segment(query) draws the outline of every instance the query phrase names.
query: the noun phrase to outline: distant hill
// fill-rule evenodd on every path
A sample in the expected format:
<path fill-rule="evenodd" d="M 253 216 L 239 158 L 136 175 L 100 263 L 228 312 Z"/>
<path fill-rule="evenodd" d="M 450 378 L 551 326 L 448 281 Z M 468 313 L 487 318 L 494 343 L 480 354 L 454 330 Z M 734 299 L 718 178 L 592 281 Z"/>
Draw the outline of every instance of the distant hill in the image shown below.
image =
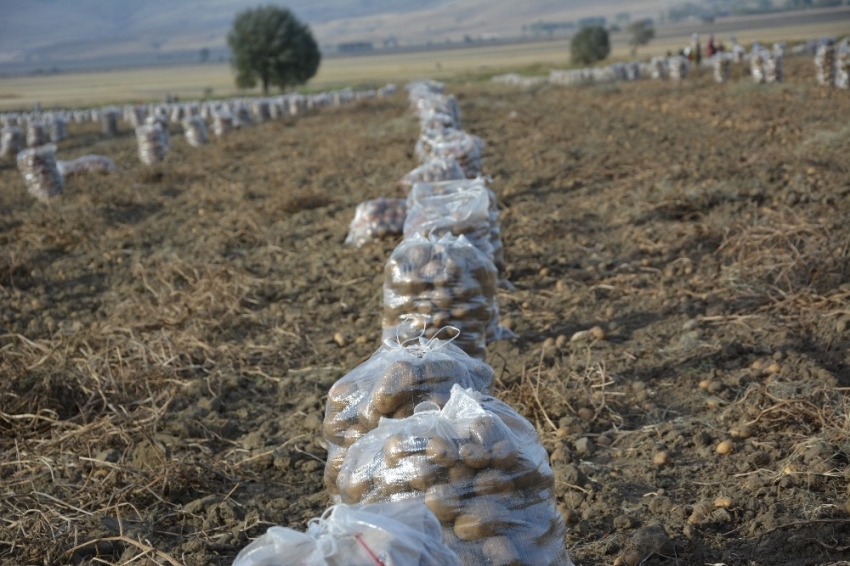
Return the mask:
<path fill-rule="evenodd" d="M 201 48 L 209 48 L 214 58 L 226 57 L 226 36 L 235 14 L 240 10 L 262 2 L 253 0 L 0 0 L 0 69 L 21 65 L 66 68 L 79 61 L 154 61 L 196 55 Z M 521 34 L 523 26 L 539 21 L 573 21 L 583 17 L 598 16 L 612 17 L 618 12 L 629 12 L 634 16 L 656 16 L 664 4 L 659 0 L 541 0 L 522 2 L 514 0 L 293 0 L 286 3 L 298 17 L 310 24 L 320 43 L 327 48 L 343 42 L 369 41 L 380 45 L 391 38 L 400 45 L 452 41 L 463 41 L 464 37 L 513 37 Z"/>

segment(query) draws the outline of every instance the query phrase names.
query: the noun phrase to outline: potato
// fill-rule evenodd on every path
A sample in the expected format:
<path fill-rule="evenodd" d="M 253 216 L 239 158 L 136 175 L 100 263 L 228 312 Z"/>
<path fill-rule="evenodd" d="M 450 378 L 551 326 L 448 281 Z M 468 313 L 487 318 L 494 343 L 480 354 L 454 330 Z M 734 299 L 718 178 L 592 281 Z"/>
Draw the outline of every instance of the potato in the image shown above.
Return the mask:
<path fill-rule="evenodd" d="M 438 258 L 434 258 L 420 269 L 420 273 L 423 279 L 433 282 L 435 278 L 441 276 L 444 272 L 442 263 Z"/>
<path fill-rule="evenodd" d="M 342 434 L 343 438 L 341 444 L 342 446 L 349 447 L 369 431 L 361 425 L 352 425 L 352 426 L 344 430 Z"/>
<path fill-rule="evenodd" d="M 424 337 L 429 340 L 435 338 L 441 332 L 441 327 L 430 326 L 424 330 Z"/>
<path fill-rule="evenodd" d="M 341 381 L 336 382 L 330 389 L 328 393 L 328 405 L 333 412 L 341 412 L 350 406 L 359 396 L 359 389 L 356 383 Z"/>
<path fill-rule="evenodd" d="M 491 458 L 490 462 L 493 467 L 503 470 L 507 470 L 511 468 L 516 464 L 518 456 L 518 449 L 510 438 L 506 438 L 493 444 L 490 453 Z"/>
<path fill-rule="evenodd" d="M 509 538 L 504 536 L 494 536 L 486 539 L 482 546 L 482 552 L 488 565 L 497 566 L 521 566 L 523 562 L 516 548 Z"/>
<path fill-rule="evenodd" d="M 415 308 L 417 313 L 425 315 L 429 315 L 439 310 L 431 301 L 426 299 L 422 299 L 415 302 Z"/>
<path fill-rule="evenodd" d="M 475 418 L 469 425 L 470 437 L 473 441 L 489 450 L 494 444 L 505 436 L 506 432 L 502 427 L 501 422 L 497 422 L 497 417 L 490 415 Z"/>
<path fill-rule="evenodd" d="M 445 483 L 441 483 L 430 486 L 425 494 L 424 502 L 434 514 L 441 522 L 450 522 L 454 520 L 459 512 L 461 507 L 461 494 L 455 485 Z"/>
<path fill-rule="evenodd" d="M 471 468 L 476 469 L 481 469 L 487 467 L 489 464 L 490 459 L 487 449 L 478 444 L 470 443 L 466 443 L 461 446 L 459 450 L 459 456 L 464 463 Z"/>
<path fill-rule="evenodd" d="M 359 502 L 363 500 L 366 495 L 373 487 L 372 479 L 368 473 L 359 473 L 355 474 L 351 473 L 346 470 L 341 470 L 337 479 L 337 485 L 341 490 L 348 501 Z"/>
<path fill-rule="evenodd" d="M 437 311 L 432 314 L 430 325 L 439 332 L 443 328 L 451 324 L 451 318 L 449 313 L 445 311 Z"/>
<path fill-rule="evenodd" d="M 504 518 L 508 512 L 504 507 L 486 499 L 476 498 L 467 505 L 463 507 L 454 522 L 454 533 L 463 541 L 475 541 L 494 536 L 498 534 Z"/>
<path fill-rule="evenodd" d="M 428 441 L 425 451 L 426 455 L 436 464 L 445 467 L 450 467 L 455 465 L 459 458 L 458 451 L 455 445 L 452 441 L 439 436 L 435 436 Z"/>
<path fill-rule="evenodd" d="M 441 408 L 443 408 L 450 398 L 450 390 L 445 387 L 441 387 L 441 389 L 432 392 L 427 395 L 421 402 L 428 402 L 432 403 Z"/>
<path fill-rule="evenodd" d="M 444 271 L 440 273 L 435 275 L 432 280 L 432 284 L 439 289 L 447 288 L 451 286 L 453 281 L 452 277 Z M 448 296 L 452 298 L 450 291 L 447 291 Z"/>
<path fill-rule="evenodd" d="M 486 563 L 483 554 L 479 552 L 477 548 L 465 545 L 460 547 L 456 546 L 450 546 L 450 548 L 456 549 L 456 553 L 462 565 L 482 565 Z"/>
<path fill-rule="evenodd" d="M 454 532 L 462 541 L 477 541 L 488 537 L 494 534 L 489 523 L 483 521 L 480 517 L 468 514 L 458 515 L 454 522 Z"/>
<path fill-rule="evenodd" d="M 388 367 L 383 377 L 374 387 L 371 394 L 371 402 L 379 412 L 385 415 L 390 415 L 403 404 L 409 402 L 414 392 L 414 389 L 420 378 L 418 368 L 409 362 L 397 361 Z"/>
<path fill-rule="evenodd" d="M 475 470 L 460 462 L 448 469 L 448 477 L 450 482 L 454 484 L 461 485 L 469 484 L 471 490 L 471 482 L 475 476 Z"/>
<path fill-rule="evenodd" d="M 448 309 L 454 304 L 454 299 L 450 290 L 443 288 L 438 288 L 428 293 L 428 297 L 433 304 L 442 309 Z"/>
<path fill-rule="evenodd" d="M 509 493 L 514 490 L 514 485 L 509 475 L 500 470 L 488 469 L 478 473 L 473 482 L 473 489 L 476 495 L 480 496 Z"/>
<path fill-rule="evenodd" d="M 365 401 L 359 405 L 358 418 L 359 422 L 368 430 L 372 430 L 377 427 L 380 417 L 385 415 L 375 407 L 377 403 Z"/>
<path fill-rule="evenodd" d="M 424 438 L 404 436 L 400 434 L 396 434 L 387 438 L 384 444 L 383 452 L 386 465 L 390 467 L 395 467 L 400 464 L 402 459 L 413 454 L 424 453 L 426 446 L 426 441 Z"/>
<path fill-rule="evenodd" d="M 471 300 L 483 296 L 482 288 L 480 283 L 476 279 L 467 277 L 460 280 L 456 280 L 451 289 L 456 304 L 468 303 Z M 494 296 L 491 292 L 490 297 Z"/>
<path fill-rule="evenodd" d="M 414 455 L 406 458 L 405 465 L 408 472 L 410 487 L 418 491 L 425 491 L 430 487 L 438 482 L 441 474 L 446 469 L 431 462 L 430 459 L 422 455 Z"/>
<path fill-rule="evenodd" d="M 467 365 L 466 369 L 469 373 L 471 378 L 478 382 L 484 383 L 492 381 L 495 373 L 493 369 L 487 364 L 476 360 L 474 363 Z"/>
<path fill-rule="evenodd" d="M 554 477 L 551 473 L 547 474 L 542 473 L 537 469 L 533 467 L 523 467 L 517 466 L 512 475 L 514 485 L 517 490 L 532 489 L 536 491 L 554 488 Z"/>
<path fill-rule="evenodd" d="M 430 386 L 442 383 L 454 383 L 458 378 L 461 373 L 465 371 L 462 366 L 453 360 L 435 360 L 428 363 L 422 364 L 421 369 L 422 380 Z"/>
<path fill-rule="evenodd" d="M 339 474 L 346 452 L 343 450 L 338 450 L 334 456 L 329 458 L 325 468 L 323 481 L 326 487 L 333 492 L 336 492 L 336 485 Z"/>
<path fill-rule="evenodd" d="M 388 497 L 396 494 L 409 492 L 411 488 L 409 480 L 409 471 L 400 467 L 393 469 L 388 468 L 384 470 L 374 482 L 382 497 Z"/>
<path fill-rule="evenodd" d="M 430 243 L 423 243 L 423 245 L 411 246 L 406 253 L 405 258 L 409 263 L 412 270 L 418 270 L 425 266 L 430 261 L 432 253 L 432 248 Z"/>

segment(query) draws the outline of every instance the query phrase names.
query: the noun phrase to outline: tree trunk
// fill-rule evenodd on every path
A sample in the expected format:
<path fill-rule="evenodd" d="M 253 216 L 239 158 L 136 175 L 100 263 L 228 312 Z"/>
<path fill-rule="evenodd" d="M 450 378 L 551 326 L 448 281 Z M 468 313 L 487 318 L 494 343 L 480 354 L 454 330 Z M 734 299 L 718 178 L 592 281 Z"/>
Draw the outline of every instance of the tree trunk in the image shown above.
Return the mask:
<path fill-rule="evenodd" d="M 264 97 L 268 95 L 269 82 L 269 78 L 265 76 L 263 77 L 262 78 L 262 83 L 263 95 Z"/>

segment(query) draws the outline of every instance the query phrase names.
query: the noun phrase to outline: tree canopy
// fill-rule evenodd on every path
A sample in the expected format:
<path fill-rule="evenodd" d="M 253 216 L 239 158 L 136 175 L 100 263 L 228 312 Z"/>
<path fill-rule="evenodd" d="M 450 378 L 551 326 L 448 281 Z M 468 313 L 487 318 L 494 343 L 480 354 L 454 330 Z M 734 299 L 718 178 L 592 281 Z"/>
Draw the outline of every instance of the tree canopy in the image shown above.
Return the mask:
<path fill-rule="evenodd" d="M 283 89 L 305 83 L 316 74 L 321 58 L 321 53 L 309 27 L 298 20 L 289 9 L 270 5 L 242 11 L 235 17 L 232 28 L 226 37 L 233 54 L 231 64 L 235 73 L 236 85 L 241 88 L 252 88 L 260 81 L 264 94 L 268 94 L 269 84 Z"/>
<path fill-rule="evenodd" d="M 639 46 L 648 44 L 655 36 L 655 30 L 651 22 L 646 20 L 642 20 L 634 22 L 628 26 L 627 30 L 629 34 L 629 44 L 632 48 L 633 54 Z"/>
<path fill-rule="evenodd" d="M 583 28 L 573 36 L 571 43 L 571 56 L 574 63 L 585 65 L 590 64 L 606 58 L 610 52 L 610 44 L 609 35 L 606 29 L 599 25 L 592 25 Z"/>

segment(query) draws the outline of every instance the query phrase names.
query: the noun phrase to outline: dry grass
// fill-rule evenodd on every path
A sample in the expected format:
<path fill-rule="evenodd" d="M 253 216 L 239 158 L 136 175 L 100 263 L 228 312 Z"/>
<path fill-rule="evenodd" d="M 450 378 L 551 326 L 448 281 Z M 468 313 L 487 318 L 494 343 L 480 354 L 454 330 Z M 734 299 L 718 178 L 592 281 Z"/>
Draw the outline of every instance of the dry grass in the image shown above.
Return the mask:
<path fill-rule="evenodd" d="M 558 502 L 573 512 L 567 543 L 581 564 L 610 564 L 639 527 L 663 522 L 678 546 L 680 564 L 771 564 L 792 527 L 835 548 L 816 548 L 823 563 L 839 560 L 847 535 L 843 512 L 850 421 L 847 397 L 847 243 L 841 144 L 804 144 L 846 114 L 848 101 L 799 84 L 803 97 L 781 88 L 706 97 L 711 77 L 696 77 L 694 89 L 645 82 L 609 92 L 592 88 L 510 91 L 479 84 L 458 89 L 467 126 L 489 142 L 485 160 L 501 198 L 509 275 L 517 290 L 500 294 L 500 308 L 521 338 L 488 346 L 488 360 L 498 372 L 496 394 L 534 422 L 552 456 Z M 0 326 L 0 564 L 230 564 L 236 552 L 272 523 L 301 528 L 328 505 L 321 480 L 323 399 L 328 386 L 374 351 L 380 336 L 381 270 L 394 241 L 349 250 L 341 244 L 356 203 L 398 193 L 395 182 L 409 167 L 416 126 L 402 98 L 233 132 L 232 137 L 192 151 L 176 136 L 167 162 L 153 173 L 139 166 L 130 135 L 106 142 L 92 129 L 73 127 L 64 155 L 105 152 L 119 163 L 121 175 L 68 183 L 66 194 L 49 208 L 28 201 L 15 170 L 0 163 L 0 182 L 16 189 L 0 193 Z M 721 492 L 736 500 L 729 521 L 694 526 L 686 522 L 692 506 Z M 735 437 L 733 455 L 719 458 L 713 445 L 744 424 L 753 431 L 749 439 Z M 606 339 L 570 342 L 571 335 L 601 325 Z M 733 143 L 754 147 L 755 158 L 717 151 Z M 673 459 L 670 467 L 653 464 L 653 454 L 663 448 Z M 579 455 L 575 442 L 592 438 L 596 448 Z M 344 348 L 332 341 L 336 331 L 350 339 Z M 613 526 L 623 514 L 632 521 L 627 529 Z M 778 127 L 773 113 L 794 118 Z M 728 127 L 714 114 L 731 113 Z M 813 552 L 803 546 L 791 559 Z"/>

